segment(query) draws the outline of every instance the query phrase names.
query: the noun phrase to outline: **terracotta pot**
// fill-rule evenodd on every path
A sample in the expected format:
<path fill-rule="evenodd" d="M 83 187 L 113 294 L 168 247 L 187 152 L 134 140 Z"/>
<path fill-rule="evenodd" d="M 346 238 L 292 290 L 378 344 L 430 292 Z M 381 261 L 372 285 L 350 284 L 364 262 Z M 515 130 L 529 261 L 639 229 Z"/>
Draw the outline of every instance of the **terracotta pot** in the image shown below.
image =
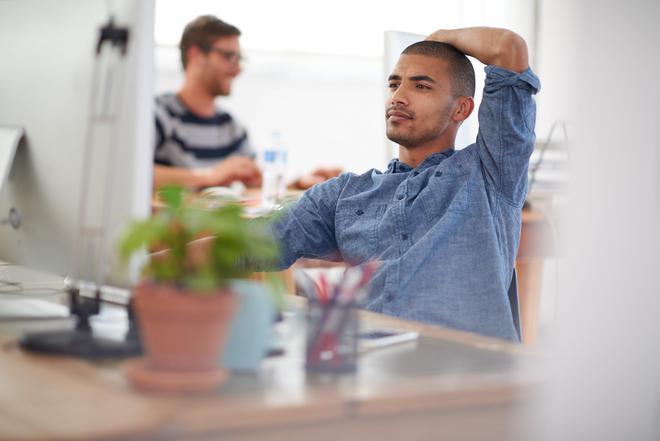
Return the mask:
<path fill-rule="evenodd" d="M 134 303 L 149 369 L 186 372 L 216 370 L 227 339 L 230 324 L 238 304 L 238 297 L 229 289 L 224 289 L 211 293 L 197 293 L 193 291 L 180 289 L 173 286 L 143 282 L 134 289 Z"/>

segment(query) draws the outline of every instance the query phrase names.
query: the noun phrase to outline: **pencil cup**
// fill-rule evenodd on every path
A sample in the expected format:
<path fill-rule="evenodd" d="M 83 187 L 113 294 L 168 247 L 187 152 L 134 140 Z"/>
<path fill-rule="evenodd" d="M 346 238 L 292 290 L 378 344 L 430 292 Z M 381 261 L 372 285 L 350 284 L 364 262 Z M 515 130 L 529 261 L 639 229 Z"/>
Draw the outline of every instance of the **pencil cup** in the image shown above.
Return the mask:
<path fill-rule="evenodd" d="M 357 337 L 359 325 L 359 316 L 357 306 L 353 303 L 342 305 L 309 301 L 307 310 L 306 369 L 310 372 L 337 373 L 349 373 L 356 371 L 357 361 Z"/>

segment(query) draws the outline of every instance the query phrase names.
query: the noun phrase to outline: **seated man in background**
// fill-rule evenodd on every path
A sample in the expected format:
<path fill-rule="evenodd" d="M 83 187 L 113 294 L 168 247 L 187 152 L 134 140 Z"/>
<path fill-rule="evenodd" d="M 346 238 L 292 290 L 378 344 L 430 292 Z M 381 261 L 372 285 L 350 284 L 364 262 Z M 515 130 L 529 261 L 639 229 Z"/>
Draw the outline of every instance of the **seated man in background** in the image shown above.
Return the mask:
<path fill-rule="evenodd" d="M 235 27 L 211 16 L 202 16 L 187 25 L 183 33 L 180 44 L 181 58 L 185 74 L 183 86 L 176 94 L 165 94 L 156 98 L 156 140 L 154 173 L 155 189 L 167 184 L 176 184 L 196 188 L 228 184 L 237 180 L 249 186 L 260 186 L 261 174 L 253 158 L 254 154 L 245 129 L 228 113 L 215 107 L 215 97 L 229 95 L 234 78 L 240 73 L 240 50 L 239 41 L 240 31 Z"/>
<path fill-rule="evenodd" d="M 233 80 L 241 71 L 241 52 L 239 42 L 240 31 L 235 27 L 213 16 L 207 15 L 198 17 L 187 25 L 183 32 L 180 44 L 181 60 L 185 73 L 183 86 L 176 94 L 165 94 L 156 98 L 156 136 L 154 176 L 154 189 L 171 183 L 194 188 L 224 185 L 239 181 L 250 187 L 261 186 L 261 173 L 254 159 L 255 153 L 250 143 L 246 130 L 227 112 L 215 107 L 216 96 L 229 96 Z M 292 183 L 295 187 L 304 189 L 338 174 L 338 170 L 320 169 Z"/>
<path fill-rule="evenodd" d="M 540 88 L 539 80 L 529 67 L 526 43 L 520 36 L 508 30 L 491 28 L 437 30 L 424 41 L 413 44 L 404 50 L 388 81 L 390 93 L 385 106 L 387 138 L 399 144 L 399 159 L 392 160 L 385 172 L 375 170 L 359 175 L 348 173 L 313 187 L 275 224 L 274 231 L 282 245 L 282 267 L 287 267 L 301 257 L 328 258 L 335 255 L 351 265 L 375 259 L 382 263 L 372 282 L 366 309 L 403 318 L 447 326 L 509 340 L 518 340 L 507 294 L 521 232 L 521 209 L 526 195 L 528 162 L 534 147 L 535 104 L 532 97 Z M 487 65 L 483 99 L 478 113 L 479 131 L 476 142 L 461 150 L 453 150 L 458 127 L 474 110 L 475 72 L 466 55 L 472 56 Z"/>

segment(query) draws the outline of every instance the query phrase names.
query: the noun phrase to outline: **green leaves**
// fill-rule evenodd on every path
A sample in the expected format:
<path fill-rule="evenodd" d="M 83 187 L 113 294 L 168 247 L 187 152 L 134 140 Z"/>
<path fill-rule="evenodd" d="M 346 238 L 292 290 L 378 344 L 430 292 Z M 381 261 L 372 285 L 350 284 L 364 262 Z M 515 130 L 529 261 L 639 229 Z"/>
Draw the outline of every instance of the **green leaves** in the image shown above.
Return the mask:
<path fill-rule="evenodd" d="M 203 291 L 210 291 L 226 284 L 230 279 L 243 278 L 252 273 L 256 266 L 271 267 L 278 257 L 277 247 L 269 233 L 269 219 L 247 221 L 239 204 L 232 203 L 213 209 L 195 206 L 190 194 L 181 187 L 166 187 L 158 193 L 165 205 L 151 219 L 132 222 L 119 243 L 120 255 L 125 261 L 133 254 L 145 248 L 153 253 L 144 270 L 144 275 L 159 283 L 168 283 Z"/>
<path fill-rule="evenodd" d="M 184 188 L 176 186 L 169 186 L 165 187 L 159 191 L 159 197 L 171 211 L 179 210 L 183 207 L 184 199 L 186 192 Z"/>

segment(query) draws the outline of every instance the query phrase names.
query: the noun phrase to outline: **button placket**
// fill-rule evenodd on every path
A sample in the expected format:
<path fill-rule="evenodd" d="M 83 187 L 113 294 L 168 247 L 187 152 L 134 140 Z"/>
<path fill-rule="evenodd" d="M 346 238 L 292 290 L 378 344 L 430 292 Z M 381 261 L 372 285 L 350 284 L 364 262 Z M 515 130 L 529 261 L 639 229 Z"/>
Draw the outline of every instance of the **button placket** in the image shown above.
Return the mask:
<path fill-rule="evenodd" d="M 395 204 L 396 220 L 395 229 L 393 239 L 399 242 L 398 251 L 399 257 L 404 253 L 408 245 L 404 243 L 407 240 L 408 236 L 406 232 L 408 227 L 407 225 L 406 206 L 405 201 L 410 189 L 410 184 L 409 179 L 405 179 L 398 187 L 395 193 L 395 200 L 403 202 L 401 203 Z M 405 236 L 405 240 L 401 238 Z"/>
<path fill-rule="evenodd" d="M 395 192 L 395 197 L 397 201 L 402 201 L 406 199 L 406 194 L 408 193 L 408 189 L 409 185 L 408 179 L 404 179 L 404 181 L 400 183 Z"/>

